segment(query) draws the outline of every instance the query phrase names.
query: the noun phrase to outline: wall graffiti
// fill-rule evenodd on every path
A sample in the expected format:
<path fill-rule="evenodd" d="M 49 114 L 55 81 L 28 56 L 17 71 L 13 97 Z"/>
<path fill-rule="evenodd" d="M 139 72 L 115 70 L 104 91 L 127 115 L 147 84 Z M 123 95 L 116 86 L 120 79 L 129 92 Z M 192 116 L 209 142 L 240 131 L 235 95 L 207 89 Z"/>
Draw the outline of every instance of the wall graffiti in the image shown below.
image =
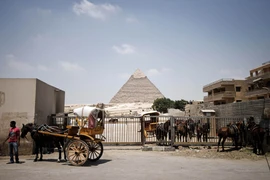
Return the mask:
<path fill-rule="evenodd" d="M 5 100 L 5 93 L 0 91 L 0 108 L 3 104 L 4 106 Z"/>

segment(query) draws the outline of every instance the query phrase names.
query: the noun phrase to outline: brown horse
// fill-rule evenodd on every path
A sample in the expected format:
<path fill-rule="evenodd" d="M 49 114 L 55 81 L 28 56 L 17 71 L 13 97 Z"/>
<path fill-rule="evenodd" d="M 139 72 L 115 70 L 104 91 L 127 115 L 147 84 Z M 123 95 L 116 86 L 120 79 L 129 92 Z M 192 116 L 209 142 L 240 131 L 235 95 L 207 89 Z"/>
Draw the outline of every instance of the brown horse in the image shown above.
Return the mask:
<path fill-rule="evenodd" d="M 195 133 L 195 122 L 191 119 L 186 120 L 180 119 L 176 119 L 175 122 L 175 128 L 174 126 L 175 131 L 175 135 L 180 143 L 181 140 L 183 136 L 183 142 L 187 142 L 187 138 L 189 135 L 190 140 L 191 140 Z"/>
<path fill-rule="evenodd" d="M 179 142 L 181 142 L 181 138 L 183 137 L 183 143 L 184 141 L 187 142 L 187 125 L 185 121 L 183 120 L 176 120 L 175 123 L 175 134 Z"/>
<path fill-rule="evenodd" d="M 222 138 L 222 151 L 224 151 L 224 144 L 227 138 L 229 137 L 233 139 L 235 145 L 235 149 L 238 149 L 238 142 L 240 135 L 241 131 L 240 131 L 242 124 L 241 122 L 238 122 L 234 124 L 230 124 L 226 127 L 223 127 L 218 130 L 217 134 L 219 138 L 218 144 L 218 148 L 217 150 L 219 153 L 219 148 L 221 140 Z"/>
<path fill-rule="evenodd" d="M 256 124 L 253 117 L 250 117 L 247 124 L 247 128 L 250 133 L 253 140 L 253 153 L 260 155 L 260 154 L 264 155 L 265 153 L 263 147 L 263 142 L 265 133 L 265 129 L 263 128 L 258 124 Z"/>

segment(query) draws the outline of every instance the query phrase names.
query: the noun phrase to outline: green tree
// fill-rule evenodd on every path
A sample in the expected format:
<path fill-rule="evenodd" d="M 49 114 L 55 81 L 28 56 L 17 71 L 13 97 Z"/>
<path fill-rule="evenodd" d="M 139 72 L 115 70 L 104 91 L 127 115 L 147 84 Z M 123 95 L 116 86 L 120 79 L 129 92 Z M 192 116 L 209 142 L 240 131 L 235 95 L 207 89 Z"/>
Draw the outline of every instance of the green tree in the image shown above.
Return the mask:
<path fill-rule="evenodd" d="M 187 103 L 188 105 L 188 101 L 182 99 L 180 100 L 176 100 L 174 103 L 174 108 L 177 109 L 182 110 L 180 111 L 185 111 L 185 107 Z"/>
<path fill-rule="evenodd" d="M 163 97 L 165 98 L 159 98 L 155 100 L 152 106 L 153 109 L 162 113 L 166 113 L 168 112 L 168 108 L 173 108 L 174 106 L 174 101 L 170 100 L 172 99 L 167 98 Z"/>

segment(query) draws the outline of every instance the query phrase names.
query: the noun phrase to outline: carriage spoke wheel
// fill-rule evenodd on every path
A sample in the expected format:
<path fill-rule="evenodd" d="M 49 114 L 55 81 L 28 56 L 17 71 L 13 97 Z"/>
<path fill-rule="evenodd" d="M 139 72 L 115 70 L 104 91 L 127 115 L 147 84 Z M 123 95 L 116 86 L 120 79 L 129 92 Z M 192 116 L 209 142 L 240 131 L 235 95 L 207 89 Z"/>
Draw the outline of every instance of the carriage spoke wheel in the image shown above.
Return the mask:
<path fill-rule="evenodd" d="M 103 144 L 100 142 L 96 142 L 89 139 L 87 139 L 84 141 L 88 144 L 89 150 L 89 155 L 88 159 L 91 161 L 96 161 L 100 159 L 103 153 Z"/>
<path fill-rule="evenodd" d="M 71 164 L 77 166 L 82 165 L 87 161 L 89 154 L 89 150 L 88 146 L 84 141 L 80 140 L 73 140 L 75 141 L 71 141 L 67 146 L 67 157 L 68 159 Z"/>

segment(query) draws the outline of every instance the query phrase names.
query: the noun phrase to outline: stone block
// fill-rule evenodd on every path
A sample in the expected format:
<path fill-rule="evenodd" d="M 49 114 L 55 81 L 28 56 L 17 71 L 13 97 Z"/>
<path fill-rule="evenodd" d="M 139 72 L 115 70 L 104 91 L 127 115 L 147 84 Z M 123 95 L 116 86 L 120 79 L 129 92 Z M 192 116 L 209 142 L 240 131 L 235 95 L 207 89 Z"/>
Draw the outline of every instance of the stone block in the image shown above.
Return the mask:
<path fill-rule="evenodd" d="M 153 151 L 175 151 L 175 147 L 167 146 L 155 146 L 151 149 L 153 149 Z"/>

